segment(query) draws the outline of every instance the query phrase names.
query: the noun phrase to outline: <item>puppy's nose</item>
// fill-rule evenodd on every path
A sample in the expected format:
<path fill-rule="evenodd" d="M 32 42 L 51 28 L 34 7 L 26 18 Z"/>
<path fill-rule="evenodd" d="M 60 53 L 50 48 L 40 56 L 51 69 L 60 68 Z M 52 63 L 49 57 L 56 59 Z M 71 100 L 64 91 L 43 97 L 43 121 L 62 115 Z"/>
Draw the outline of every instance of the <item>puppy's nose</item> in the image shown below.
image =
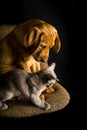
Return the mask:
<path fill-rule="evenodd" d="M 45 62 L 46 64 L 47 60 L 48 59 L 41 59 L 41 62 Z"/>

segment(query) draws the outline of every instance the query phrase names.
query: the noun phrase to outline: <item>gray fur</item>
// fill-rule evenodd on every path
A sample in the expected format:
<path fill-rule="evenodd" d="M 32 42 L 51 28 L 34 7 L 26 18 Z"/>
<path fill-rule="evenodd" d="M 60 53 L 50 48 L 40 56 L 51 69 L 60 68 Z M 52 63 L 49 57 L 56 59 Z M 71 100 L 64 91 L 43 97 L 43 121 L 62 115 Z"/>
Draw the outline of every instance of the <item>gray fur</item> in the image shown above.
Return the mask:
<path fill-rule="evenodd" d="M 50 108 L 50 104 L 48 104 L 45 100 L 41 100 L 39 97 L 43 90 L 45 90 L 46 87 L 50 87 L 53 86 L 53 85 L 57 79 L 57 77 L 54 71 L 55 67 L 55 63 L 52 63 L 49 67 L 40 71 L 36 73 L 27 73 L 26 71 L 19 69 L 17 69 L 10 71 L 6 73 L 1 76 L 0 77 L 0 109 L 7 109 L 9 105 L 5 104 L 5 101 L 12 99 L 14 97 L 18 97 L 18 99 L 25 99 L 30 101 L 35 105 L 41 108 L 48 110 Z"/>

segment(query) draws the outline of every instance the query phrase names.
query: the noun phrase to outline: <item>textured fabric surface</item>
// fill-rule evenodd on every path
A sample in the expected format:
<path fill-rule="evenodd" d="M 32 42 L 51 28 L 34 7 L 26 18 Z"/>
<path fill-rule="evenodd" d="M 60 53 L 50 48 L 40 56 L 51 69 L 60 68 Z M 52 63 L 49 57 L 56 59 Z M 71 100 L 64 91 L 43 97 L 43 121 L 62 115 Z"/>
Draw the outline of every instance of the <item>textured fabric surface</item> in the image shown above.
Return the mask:
<path fill-rule="evenodd" d="M 29 117 L 43 114 L 48 113 L 54 112 L 59 110 L 64 109 L 65 106 L 67 106 L 70 100 L 70 95 L 64 87 L 58 83 L 53 87 L 55 88 L 55 92 L 54 92 L 50 94 L 45 94 L 45 99 L 49 104 L 50 102 L 51 108 L 48 110 L 47 111 L 40 108 L 39 108 L 31 103 L 26 101 L 27 102 L 20 101 L 12 100 L 5 102 L 8 104 L 9 108 L 6 110 L 0 110 L 0 117 L 4 117 L 17 118 Z"/>

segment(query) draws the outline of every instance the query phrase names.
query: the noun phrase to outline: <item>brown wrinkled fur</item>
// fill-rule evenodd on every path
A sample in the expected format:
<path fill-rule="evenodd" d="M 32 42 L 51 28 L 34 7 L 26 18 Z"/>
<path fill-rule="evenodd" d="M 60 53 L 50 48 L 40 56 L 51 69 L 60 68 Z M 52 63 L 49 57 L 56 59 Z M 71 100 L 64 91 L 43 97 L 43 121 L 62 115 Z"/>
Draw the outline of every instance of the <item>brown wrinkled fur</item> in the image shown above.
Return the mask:
<path fill-rule="evenodd" d="M 54 51 L 57 52 L 60 50 L 61 42 L 60 44 L 60 40 L 57 29 L 56 28 L 44 21 L 37 19 L 33 19 L 31 20 L 30 20 L 18 25 L 13 25 L 9 26 L 5 25 L 6 26 L 0 26 L 0 74 L 2 74 L 7 72 L 13 69 L 17 68 L 21 68 L 28 72 L 32 73 L 40 70 L 48 65 L 47 62 L 49 57 L 49 53 L 51 48 L 54 48 Z"/>

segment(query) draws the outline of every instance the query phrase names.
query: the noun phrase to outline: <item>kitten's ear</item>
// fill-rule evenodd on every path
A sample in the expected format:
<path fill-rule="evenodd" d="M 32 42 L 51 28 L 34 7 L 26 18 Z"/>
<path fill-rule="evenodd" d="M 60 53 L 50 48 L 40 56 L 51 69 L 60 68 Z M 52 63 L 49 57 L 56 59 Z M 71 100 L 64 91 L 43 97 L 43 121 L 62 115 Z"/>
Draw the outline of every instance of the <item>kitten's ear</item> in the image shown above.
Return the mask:
<path fill-rule="evenodd" d="M 49 69 L 54 70 L 56 65 L 56 63 L 52 63 L 49 67 Z"/>

